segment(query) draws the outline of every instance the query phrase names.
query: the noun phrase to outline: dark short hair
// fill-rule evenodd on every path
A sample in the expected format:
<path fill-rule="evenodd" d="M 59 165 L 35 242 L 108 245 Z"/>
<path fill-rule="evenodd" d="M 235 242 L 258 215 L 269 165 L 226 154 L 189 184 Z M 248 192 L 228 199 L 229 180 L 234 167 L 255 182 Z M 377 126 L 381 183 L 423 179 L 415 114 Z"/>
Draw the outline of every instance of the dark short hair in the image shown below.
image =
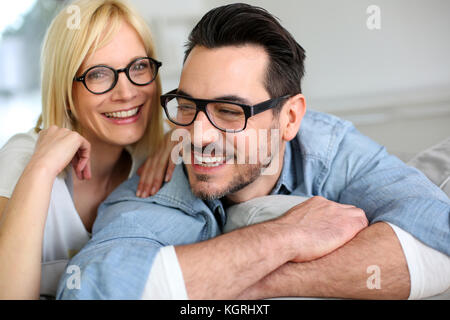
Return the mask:
<path fill-rule="evenodd" d="M 190 33 L 186 46 L 184 62 L 195 46 L 201 46 L 211 49 L 227 46 L 238 46 L 252 44 L 263 47 L 269 57 L 269 62 L 264 83 L 266 89 L 272 98 L 293 94 L 301 93 L 301 83 L 304 73 L 304 67 L 305 51 L 286 29 L 282 27 L 278 20 L 265 9 L 241 3 L 236 3 L 215 8 L 206 13 Z"/>

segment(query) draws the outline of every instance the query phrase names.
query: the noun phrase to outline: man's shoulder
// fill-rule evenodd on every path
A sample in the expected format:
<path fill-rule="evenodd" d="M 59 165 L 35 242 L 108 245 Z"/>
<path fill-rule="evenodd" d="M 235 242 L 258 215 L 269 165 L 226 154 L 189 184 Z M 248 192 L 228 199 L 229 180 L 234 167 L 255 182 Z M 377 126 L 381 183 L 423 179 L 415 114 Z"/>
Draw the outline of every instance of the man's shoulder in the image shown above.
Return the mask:
<path fill-rule="evenodd" d="M 333 156 L 347 133 L 354 128 L 353 124 L 350 122 L 333 115 L 313 110 L 308 110 L 303 118 L 297 138 L 294 142 L 300 145 L 300 149 L 304 157 L 310 157 L 325 161 Z"/>
<path fill-rule="evenodd" d="M 190 189 L 188 180 L 184 173 L 182 166 L 178 165 L 175 169 L 171 181 L 163 185 L 156 195 L 145 198 L 140 198 L 135 195 L 139 181 L 139 176 L 136 175 L 123 183 L 116 189 L 111 194 L 101 205 L 98 211 L 98 215 L 93 228 L 93 233 L 98 233 L 107 226 L 109 231 L 120 232 L 121 234 L 132 233 L 135 235 L 140 232 L 148 233 L 150 231 L 159 233 L 164 227 L 171 223 L 179 225 L 193 224 L 196 225 L 196 217 L 200 214 L 208 214 L 209 210 L 202 200 L 194 196 Z M 143 230 L 139 231 L 141 226 Z"/>
<path fill-rule="evenodd" d="M 124 182 L 111 193 L 103 203 L 104 206 L 108 206 L 119 202 L 130 201 L 141 201 L 145 203 L 154 203 L 169 207 L 174 206 L 189 211 L 194 203 L 198 200 L 192 193 L 190 189 L 188 180 L 183 170 L 182 165 L 178 165 L 175 169 L 171 180 L 163 185 L 156 195 L 146 198 L 137 198 L 136 193 L 140 177 L 136 174 Z"/>

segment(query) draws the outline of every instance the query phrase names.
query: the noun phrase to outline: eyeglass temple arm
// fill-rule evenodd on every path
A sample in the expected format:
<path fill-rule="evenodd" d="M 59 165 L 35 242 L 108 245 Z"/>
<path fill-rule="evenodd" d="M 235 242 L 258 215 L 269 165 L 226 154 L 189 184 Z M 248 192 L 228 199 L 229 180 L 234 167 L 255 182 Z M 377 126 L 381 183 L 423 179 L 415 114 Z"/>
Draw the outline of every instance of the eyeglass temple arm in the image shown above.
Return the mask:
<path fill-rule="evenodd" d="M 252 108 L 251 106 L 251 111 L 250 116 L 252 116 L 263 112 L 267 110 L 271 109 L 275 107 L 283 100 L 290 97 L 292 95 L 284 95 L 286 96 L 279 97 L 272 100 L 269 100 L 253 106 Z"/>

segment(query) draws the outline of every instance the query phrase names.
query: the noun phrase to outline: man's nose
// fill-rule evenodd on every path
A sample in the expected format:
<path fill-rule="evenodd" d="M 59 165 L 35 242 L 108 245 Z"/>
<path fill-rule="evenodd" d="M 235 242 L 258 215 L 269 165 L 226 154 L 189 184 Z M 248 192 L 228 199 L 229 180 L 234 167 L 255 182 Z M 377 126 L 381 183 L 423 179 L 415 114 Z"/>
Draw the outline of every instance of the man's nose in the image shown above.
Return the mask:
<path fill-rule="evenodd" d="M 200 111 L 197 115 L 196 119 L 191 127 L 191 135 L 194 146 L 200 148 L 208 145 L 215 142 L 219 139 L 219 130 L 213 126 L 204 112 Z"/>

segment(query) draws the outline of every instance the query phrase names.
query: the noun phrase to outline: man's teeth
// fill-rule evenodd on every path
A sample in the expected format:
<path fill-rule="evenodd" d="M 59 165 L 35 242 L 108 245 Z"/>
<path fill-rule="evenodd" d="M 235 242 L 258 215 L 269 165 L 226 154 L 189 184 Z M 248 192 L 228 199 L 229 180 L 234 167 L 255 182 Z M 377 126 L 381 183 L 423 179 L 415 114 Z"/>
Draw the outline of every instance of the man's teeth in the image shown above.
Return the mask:
<path fill-rule="evenodd" d="M 129 111 L 123 111 L 107 113 L 103 113 L 109 118 L 127 118 L 136 115 L 139 109 L 139 107 L 136 107 L 136 108 L 128 110 Z"/>
<path fill-rule="evenodd" d="M 198 164 L 202 166 L 211 167 L 215 167 L 220 165 L 223 164 L 225 158 L 223 157 L 206 157 L 195 154 L 194 155 L 196 162 L 196 164 Z"/>

